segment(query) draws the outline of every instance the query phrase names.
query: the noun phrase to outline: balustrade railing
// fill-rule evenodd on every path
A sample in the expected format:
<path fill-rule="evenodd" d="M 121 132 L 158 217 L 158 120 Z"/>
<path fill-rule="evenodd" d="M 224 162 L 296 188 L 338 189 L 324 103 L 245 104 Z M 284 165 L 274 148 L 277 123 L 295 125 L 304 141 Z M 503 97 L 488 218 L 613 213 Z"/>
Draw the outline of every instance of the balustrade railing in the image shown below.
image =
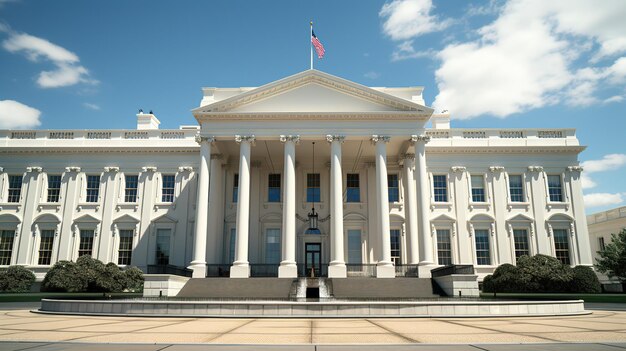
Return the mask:
<path fill-rule="evenodd" d="M 376 277 L 376 264 L 346 264 L 347 272 L 347 277 Z"/>
<path fill-rule="evenodd" d="M 0 139 L 12 139 L 16 140 L 23 139 L 50 140 L 107 140 L 112 139 L 133 140 L 138 139 L 142 140 L 149 139 L 163 139 L 167 140 L 174 139 L 193 139 L 198 131 L 194 129 L 181 129 L 179 130 L 22 130 L 16 131 L 0 130 Z"/>
<path fill-rule="evenodd" d="M 395 276 L 398 277 L 415 277 L 413 278 L 419 277 L 419 272 L 418 265 L 395 265 Z"/>
<path fill-rule="evenodd" d="M 147 274 L 169 274 L 190 277 L 192 276 L 192 270 L 182 267 L 171 265 L 148 265 L 147 270 Z"/>
<path fill-rule="evenodd" d="M 431 275 L 433 278 L 455 274 L 474 274 L 474 265 L 448 265 L 442 267 L 436 268 L 431 270 Z"/>
<path fill-rule="evenodd" d="M 301 263 L 297 264 L 298 276 L 301 277 L 328 277 L 328 264 L 323 264 L 311 266 L 312 265 L 306 265 Z"/>
<path fill-rule="evenodd" d="M 231 265 L 229 264 L 208 264 L 207 263 L 206 268 L 207 266 L 206 277 L 229 277 L 230 275 L 230 269 Z"/>
<path fill-rule="evenodd" d="M 278 271 L 280 264 L 250 264 L 250 277 L 278 277 Z"/>

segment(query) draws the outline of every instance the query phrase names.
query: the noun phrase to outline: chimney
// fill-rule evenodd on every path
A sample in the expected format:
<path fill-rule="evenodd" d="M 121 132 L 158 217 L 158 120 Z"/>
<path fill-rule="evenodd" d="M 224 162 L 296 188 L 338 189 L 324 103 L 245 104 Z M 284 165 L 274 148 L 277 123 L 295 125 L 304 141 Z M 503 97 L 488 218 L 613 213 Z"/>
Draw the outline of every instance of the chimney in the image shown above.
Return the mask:
<path fill-rule="evenodd" d="M 450 129 L 450 113 L 446 110 L 445 110 L 440 113 L 433 113 L 431 117 L 432 124 L 432 128 L 435 129 Z"/>
<path fill-rule="evenodd" d="M 150 130 L 159 129 L 159 126 L 160 122 L 155 115 L 151 113 L 147 113 L 147 114 L 140 111 L 137 115 L 137 130 Z"/>

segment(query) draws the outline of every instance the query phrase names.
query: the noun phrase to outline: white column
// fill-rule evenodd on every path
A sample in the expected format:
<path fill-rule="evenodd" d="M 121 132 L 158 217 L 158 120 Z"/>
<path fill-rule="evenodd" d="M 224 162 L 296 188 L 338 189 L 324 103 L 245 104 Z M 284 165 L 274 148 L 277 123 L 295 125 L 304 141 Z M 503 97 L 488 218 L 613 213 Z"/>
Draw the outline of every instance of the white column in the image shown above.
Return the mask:
<path fill-rule="evenodd" d="M 426 160 L 425 156 L 426 144 L 431 138 L 424 135 L 412 135 L 411 140 L 414 144 L 416 159 L 417 197 L 419 203 L 418 220 L 418 224 L 419 228 L 418 232 L 419 238 L 420 260 L 419 264 L 424 266 L 433 265 L 433 258 L 432 235 L 430 228 L 430 224 L 428 210 L 430 201 L 428 176 L 426 170 Z M 424 272 L 420 271 L 420 276 L 426 278 L 431 276 L 429 270 Z M 421 273 L 427 273 L 426 277 Z"/>
<path fill-rule="evenodd" d="M 299 142 L 300 136 L 290 136 L 281 135 L 280 139 L 284 146 L 284 169 L 283 176 L 284 180 L 283 197 L 282 252 L 282 259 L 278 273 L 279 278 L 297 278 L 297 268 L 295 259 L 296 241 L 296 191 L 295 158 L 296 154 L 295 145 Z"/>
<path fill-rule="evenodd" d="M 200 170 L 198 176 L 198 192 L 196 208 L 193 254 L 193 260 L 188 268 L 193 270 L 192 278 L 206 278 L 206 250 L 207 228 L 208 201 L 209 199 L 209 181 L 210 177 L 209 168 L 209 163 L 211 151 L 211 144 L 214 140 L 214 138 L 198 134 L 195 141 L 200 144 L 201 150 Z"/>
<path fill-rule="evenodd" d="M 577 248 L 579 254 L 572 257 L 578 256 L 578 261 L 572 262 L 579 265 L 592 266 L 593 264 L 593 258 L 589 238 L 588 227 L 584 210 L 581 177 L 581 173 L 584 169 L 580 166 L 570 166 L 566 168 L 566 169 L 570 176 L 566 178 L 569 182 L 571 193 L 571 204 L 575 220 L 575 226 L 572 225 L 570 234 L 576 245 L 572 245 L 572 248 Z M 566 186 L 563 186 L 563 191 L 566 192 Z"/>
<path fill-rule="evenodd" d="M 331 174 L 330 178 L 331 184 L 331 199 L 330 203 L 331 219 L 331 245 L 330 249 L 331 255 L 331 259 L 328 272 L 329 278 L 347 278 L 347 272 L 344 257 L 344 241 L 343 218 L 343 187 L 341 161 L 342 154 L 341 145 L 345 139 L 345 136 L 331 135 L 327 135 L 326 138 L 331 145 L 331 158 L 330 162 L 331 166 Z"/>
<path fill-rule="evenodd" d="M 250 162 L 251 146 L 255 139 L 255 136 L 241 136 L 237 135 L 235 141 L 240 144 L 239 187 L 236 222 L 236 239 L 235 260 L 231 268 L 230 275 L 231 278 L 248 278 L 250 275 L 250 269 L 248 259 L 249 216 L 250 204 Z"/>
<path fill-rule="evenodd" d="M 408 252 L 408 264 L 419 264 L 419 258 L 418 232 L 417 215 L 418 210 L 417 205 L 416 188 L 415 177 L 415 154 L 409 153 L 405 154 L 404 165 L 405 175 L 404 179 L 405 197 L 405 215 L 407 231 Z"/>
<path fill-rule="evenodd" d="M 222 156 L 219 154 L 212 154 L 210 164 L 210 173 L 211 177 L 209 187 L 209 195 L 208 230 L 206 252 L 207 250 L 207 262 L 210 264 L 215 264 L 219 263 L 221 250 L 220 239 L 222 232 L 218 230 L 220 221 L 223 221 L 219 207 L 223 207 L 223 203 L 221 201 L 221 192 L 223 191 L 222 176 Z"/>
<path fill-rule="evenodd" d="M 388 180 L 387 173 L 386 144 L 391 138 L 387 136 L 372 135 L 372 141 L 376 147 L 376 186 L 378 206 L 378 216 L 379 221 L 378 229 L 380 237 L 379 258 L 376 270 L 376 278 L 395 278 L 395 271 L 391 259 L 390 236 L 389 204 L 388 195 Z"/>

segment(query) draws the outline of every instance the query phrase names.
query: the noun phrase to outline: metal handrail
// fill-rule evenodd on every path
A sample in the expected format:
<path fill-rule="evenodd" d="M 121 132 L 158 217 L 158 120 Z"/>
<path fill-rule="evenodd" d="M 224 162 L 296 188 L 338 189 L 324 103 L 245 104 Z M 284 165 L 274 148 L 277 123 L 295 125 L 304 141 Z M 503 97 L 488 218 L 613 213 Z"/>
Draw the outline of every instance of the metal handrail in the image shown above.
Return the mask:
<path fill-rule="evenodd" d="M 454 265 L 449 265 L 437 268 L 431 270 L 431 275 L 433 278 L 455 274 L 474 274 L 474 265 L 456 265 L 452 264 Z"/>

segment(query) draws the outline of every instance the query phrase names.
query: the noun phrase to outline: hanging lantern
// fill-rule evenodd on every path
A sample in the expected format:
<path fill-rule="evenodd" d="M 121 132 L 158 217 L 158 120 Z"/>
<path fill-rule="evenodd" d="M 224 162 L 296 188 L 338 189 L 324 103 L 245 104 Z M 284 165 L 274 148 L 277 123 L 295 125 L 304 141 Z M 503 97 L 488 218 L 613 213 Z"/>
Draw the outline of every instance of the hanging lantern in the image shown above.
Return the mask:
<path fill-rule="evenodd" d="M 309 232 L 314 232 L 318 231 L 318 215 L 315 210 L 316 209 L 312 208 L 311 212 L 308 213 L 309 226 L 308 231 Z"/>

